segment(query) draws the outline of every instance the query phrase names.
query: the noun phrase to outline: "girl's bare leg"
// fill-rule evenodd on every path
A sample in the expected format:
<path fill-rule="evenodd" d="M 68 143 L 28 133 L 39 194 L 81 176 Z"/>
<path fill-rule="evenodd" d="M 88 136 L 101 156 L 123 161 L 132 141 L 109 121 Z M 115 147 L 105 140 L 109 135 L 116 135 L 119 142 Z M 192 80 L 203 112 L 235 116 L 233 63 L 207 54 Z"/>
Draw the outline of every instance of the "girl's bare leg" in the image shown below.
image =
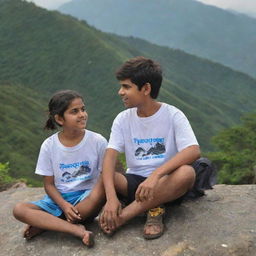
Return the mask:
<path fill-rule="evenodd" d="M 44 232 L 45 230 L 35 227 L 32 226 L 27 224 L 25 228 L 23 233 L 23 237 L 27 240 L 29 240 L 38 235 Z"/>
<path fill-rule="evenodd" d="M 105 197 L 105 192 L 103 182 L 101 177 L 100 177 L 91 192 L 85 199 L 80 202 L 75 206 L 83 220 L 85 220 L 89 217 L 96 217 L 99 213 L 101 209 L 104 205 L 106 200 Z"/>
<path fill-rule="evenodd" d="M 92 216 L 97 216 L 104 205 L 106 201 L 105 191 L 101 175 L 96 184 L 91 192 L 88 197 L 87 197 L 76 205 L 76 208 L 80 214 L 83 220 L 87 220 L 85 219 Z M 127 181 L 125 177 L 121 174 L 116 172 L 115 177 L 115 187 L 117 192 L 123 195 L 127 195 Z"/>
<path fill-rule="evenodd" d="M 86 231 L 85 227 L 83 225 L 75 224 L 70 223 L 65 220 L 59 218 L 41 210 L 40 208 L 33 204 L 29 203 L 18 203 L 13 210 L 13 214 L 15 218 L 24 223 L 28 224 L 27 228 L 31 227 L 31 231 L 34 229 L 37 231 L 35 235 L 40 233 L 44 230 L 49 230 L 67 233 L 78 237 L 82 240 L 85 245 L 88 245 L 92 233 L 90 231 Z M 30 230 L 26 229 L 25 228 L 25 232 L 30 232 Z M 33 234 L 27 234 L 30 236 Z"/>

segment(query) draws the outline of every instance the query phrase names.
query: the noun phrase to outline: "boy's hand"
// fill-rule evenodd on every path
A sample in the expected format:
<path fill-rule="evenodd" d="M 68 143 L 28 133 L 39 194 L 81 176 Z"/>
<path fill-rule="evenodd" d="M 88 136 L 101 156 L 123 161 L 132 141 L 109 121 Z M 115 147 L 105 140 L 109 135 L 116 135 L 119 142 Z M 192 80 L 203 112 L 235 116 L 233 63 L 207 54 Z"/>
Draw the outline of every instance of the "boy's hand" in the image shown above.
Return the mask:
<path fill-rule="evenodd" d="M 106 203 L 100 216 L 100 220 L 101 226 L 106 226 L 107 229 L 111 230 L 115 230 L 117 226 L 117 221 L 118 217 L 121 213 L 122 209 L 120 201 L 116 198 L 117 199 L 108 200 Z"/>
<path fill-rule="evenodd" d="M 154 197 L 154 192 L 159 180 L 160 179 L 156 176 L 152 174 L 146 179 L 146 180 L 139 185 L 137 189 L 135 194 L 135 198 L 137 202 L 141 202 L 149 200 L 152 200 Z"/>
<path fill-rule="evenodd" d="M 68 222 L 74 223 L 81 220 L 82 219 L 77 209 L 71 204 L 67 202 L 64 207 L 63 210 L 65 216 Z"/>

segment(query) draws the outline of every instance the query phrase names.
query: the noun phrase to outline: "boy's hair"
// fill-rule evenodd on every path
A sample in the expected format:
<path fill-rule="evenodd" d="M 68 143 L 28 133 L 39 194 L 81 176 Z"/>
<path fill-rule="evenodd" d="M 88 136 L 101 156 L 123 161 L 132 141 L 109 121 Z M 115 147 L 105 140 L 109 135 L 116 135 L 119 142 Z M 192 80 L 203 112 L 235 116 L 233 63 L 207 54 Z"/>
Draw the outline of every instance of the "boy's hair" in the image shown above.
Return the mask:
<path fill-rule="evenodd" d="M 81 98 L 83 101 L 83 98 L 78 92 L 70 90 L 62 90 L 54 93 L 50 100 L 48 104 L 48 119 L 45 124 L 44 129 L 50 130 L 54 130 L 57 129 L 57 126 L 61 126 L 55 120 L 55 115 L 60 115 L 58 116 L 64 117 L 64 113 L 68 108 L 70 104 L 73 100 L 77 98 Z"/>
<path fill-rule="evenodd" d="M 116 71 L 116 78 L 120 81 L 127 80 L 125 79 L 130 79 L 132 83 L 136 84 L 139 90 L 148 82 L 151 86 L 151 91 L 150 96 L 154 99 L 156 99 L 159 93 L 162 81 L 162 70 L 159 63 L 156 62 L 148 58 L 146 58 L 142 56 L 138 56 L 127 61 Z"/>

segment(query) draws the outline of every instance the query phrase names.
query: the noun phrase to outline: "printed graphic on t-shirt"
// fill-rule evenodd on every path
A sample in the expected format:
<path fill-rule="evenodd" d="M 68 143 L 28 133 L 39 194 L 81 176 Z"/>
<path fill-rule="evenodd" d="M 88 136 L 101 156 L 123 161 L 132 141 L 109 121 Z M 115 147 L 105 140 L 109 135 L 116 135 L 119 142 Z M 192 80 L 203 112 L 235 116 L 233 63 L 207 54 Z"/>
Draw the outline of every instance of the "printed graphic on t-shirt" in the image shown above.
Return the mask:
<path fill-rule="evenodd" d="M 154 138 L 142 139 L 134 138 L 133 141 L 137 148 L 134 154 L 137 160 L 146 160 L 151 159 L 164 158 L 166 149 L 165 148 L 164 138 Z"/>
<path fill-rule="evenodd" d="M 78 162 L 69 164 L 65 164 L 61 163 L 59 166 L 59 167 L 62 173 L 63 171 L 61 181 L 64 182 L 82 181 L 88 180 L 92 178 L 91 170 L 89 161 L 81 161 L 83 162 Z"/>

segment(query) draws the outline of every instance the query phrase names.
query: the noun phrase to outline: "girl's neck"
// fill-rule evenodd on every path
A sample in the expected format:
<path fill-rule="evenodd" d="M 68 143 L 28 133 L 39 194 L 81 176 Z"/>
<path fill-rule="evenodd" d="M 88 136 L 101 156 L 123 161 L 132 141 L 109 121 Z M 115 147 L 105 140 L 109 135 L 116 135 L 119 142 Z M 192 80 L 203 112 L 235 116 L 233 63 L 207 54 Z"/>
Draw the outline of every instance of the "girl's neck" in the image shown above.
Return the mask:
<path fill-rule="evenodd" d="M 75 131 L 69 132 L 71 131 L 63 130 L 58 135 L 58 137 L 60 141 L 64 146 L 69 147 L 73 147 L 80 143 L 84 137 L 85 133 L 85 130 Z"/>

